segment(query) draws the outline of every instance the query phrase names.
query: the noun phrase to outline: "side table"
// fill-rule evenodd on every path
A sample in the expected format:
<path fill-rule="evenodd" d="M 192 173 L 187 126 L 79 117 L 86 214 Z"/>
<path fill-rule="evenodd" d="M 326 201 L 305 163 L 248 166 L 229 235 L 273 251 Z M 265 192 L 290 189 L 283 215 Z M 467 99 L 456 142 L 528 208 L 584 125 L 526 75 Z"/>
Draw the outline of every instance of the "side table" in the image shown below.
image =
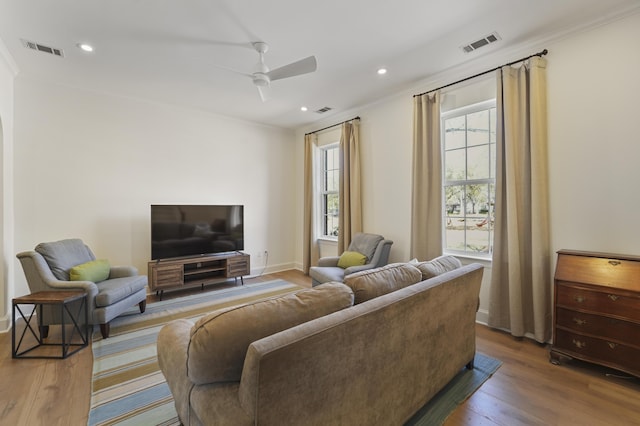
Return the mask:
<path fill-rule="evenodd" d="M 88 315 L 86 293 L 82 291 L 43 291 L 12 299 L 13 310 L 12 317 L 12 358 L 53 358 L 64 359 L 88 345 L 89 335 Z M 51 305 L 59 307 L 61 322 L 61 341 L 45 342 L 42 325 L 43 305 Z M 33 350 L 43 346 L 61 346 L 61 356 L 48 355 L 47 353 L 39 355 L 29 354 Z M 16 309 L 25 322 L 25 327 L 16 344 Z M 20 350 L 28 330 L 38 343 L 28 348 Z M 31 313 L 26 317 L 19 305 L 33 305 Z M 70 309 L 71 303 L 80 300 L 76 312 Z M 67 326 L 71 326 L 71 332 L 67 333 Z M 35 325 L 34 315 L 39 319 Z M 69 318 L 71 323 L 64 324 Z M 80 337 L 74 340 L 76 333 Z M 83 318 L 79 315 L 84 311 Z M 85 320 L 83 324 L 80 323 L 81 319 Z"/>

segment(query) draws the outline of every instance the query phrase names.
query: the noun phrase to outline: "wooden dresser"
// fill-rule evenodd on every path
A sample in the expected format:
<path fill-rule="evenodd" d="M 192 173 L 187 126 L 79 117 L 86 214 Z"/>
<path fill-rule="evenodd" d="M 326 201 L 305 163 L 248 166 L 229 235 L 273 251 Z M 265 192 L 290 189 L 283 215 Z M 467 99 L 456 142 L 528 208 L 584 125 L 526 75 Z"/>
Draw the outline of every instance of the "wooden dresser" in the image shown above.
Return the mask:
<path fill-rule="evenodd" d="M 553 343 L 550 354 L 551 362 L 559 364 L 563 357 L 575 358 L 613 368 L 640 377 L 640 256 L 635 256 L 567 250 L 560 250 L 558 256 L 554 284 L 554 306 Z"/>

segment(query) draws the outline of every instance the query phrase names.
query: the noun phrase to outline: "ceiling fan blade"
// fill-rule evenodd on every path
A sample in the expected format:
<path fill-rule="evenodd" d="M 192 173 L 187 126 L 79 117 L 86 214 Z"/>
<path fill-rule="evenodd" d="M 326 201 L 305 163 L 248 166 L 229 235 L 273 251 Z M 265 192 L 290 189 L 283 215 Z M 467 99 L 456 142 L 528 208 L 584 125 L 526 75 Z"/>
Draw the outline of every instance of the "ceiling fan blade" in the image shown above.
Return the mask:
<path fill-rule="evenodd" d="M 214 64 L 213 65 L 214 67 L 230 72 L 248 77 L 253 79 L 254 78 L 253 74 L 241 71 L 228 67 L 220 65 Z"/>
<path fill-rule="evenodd" d="M 258 90 L 262 102 L 267 102 L 270 98 L 270 86 L 256 86 Z"/>
<path fill-rule="evenodd" d="M 282 79 L 295 76 L 313 72 L 317 70 L 317 64 L 315 56 L 311 56 L 283 66 L 270 71 L 266 73 L 271 81 Z"/>

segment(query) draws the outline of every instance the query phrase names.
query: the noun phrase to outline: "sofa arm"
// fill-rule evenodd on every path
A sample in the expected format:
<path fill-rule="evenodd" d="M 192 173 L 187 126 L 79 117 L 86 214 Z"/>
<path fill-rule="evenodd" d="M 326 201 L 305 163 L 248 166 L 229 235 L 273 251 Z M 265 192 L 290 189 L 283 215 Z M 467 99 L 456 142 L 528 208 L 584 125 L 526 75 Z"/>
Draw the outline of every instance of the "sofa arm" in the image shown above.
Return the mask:
<path fill-rule="evenodd" d="M 175 407 L 182 424 L 186 425 L 190 425 L 190 394 L 194 385 L 188 377 L 187 368 L 188 349 L 190 340 L 190 333 L 194 323 L 188 320 L 183 319 L 179 319 L 170 322 L 162 327 L 158 335 L 157 344 L 157 356 L 159 366 L 168 384 L 175 402 Z"/>
<path fill-rule="evenodd" d="M 327 257 L 323 257 L 318 260 L 318 265 L 316 266 L 325 267 L 337 267 L 339 259 L 339 257 L 337 256 L 331 256 Z"/>
<path fill-rule="evenodd" d="M 134 276 L 138 276 L 138 269 L 133 266 L 111 266 L 110 270 L 109 279 L 120 278 Z"/>

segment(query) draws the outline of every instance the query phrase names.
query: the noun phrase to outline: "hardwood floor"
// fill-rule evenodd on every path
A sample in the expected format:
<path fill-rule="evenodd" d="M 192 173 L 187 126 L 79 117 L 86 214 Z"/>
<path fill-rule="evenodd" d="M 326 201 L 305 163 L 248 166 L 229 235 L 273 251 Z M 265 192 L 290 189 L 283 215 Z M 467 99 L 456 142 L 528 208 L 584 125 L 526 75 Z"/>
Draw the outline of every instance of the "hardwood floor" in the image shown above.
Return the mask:
<path fill-rule="evenodd" d="M 493 376 L 449 417 L 446 426 L 465 425 L 481 426 L 490 425 L 578 425 L 583 426 L 640 425 L 640 379 L 615 377 L 621 374 L 614 371 L 575 361 L 559 366 L 549 364 L 547 347 L 526 339 L 517 340 L 505 333 L 477 325 L 477 350 L 501 360 L 503 364 Z M 11 332 L 0 334 L 0 425 L 86 425 L 90 400 L 90 381 L 92 366 L 92 354 L 90 348 L 86 348 L 64 360 L 11 359 Z M 298 271 L 286 271 L 245 280 L 248 283 L 280 278 L 310 288 L 310 279 Z M 165 293 L 164 298 L 178 297 L 201 290 L 193 290 Z M 149 295 L 148 302 L 157 300 L 156 295 Z"/>

